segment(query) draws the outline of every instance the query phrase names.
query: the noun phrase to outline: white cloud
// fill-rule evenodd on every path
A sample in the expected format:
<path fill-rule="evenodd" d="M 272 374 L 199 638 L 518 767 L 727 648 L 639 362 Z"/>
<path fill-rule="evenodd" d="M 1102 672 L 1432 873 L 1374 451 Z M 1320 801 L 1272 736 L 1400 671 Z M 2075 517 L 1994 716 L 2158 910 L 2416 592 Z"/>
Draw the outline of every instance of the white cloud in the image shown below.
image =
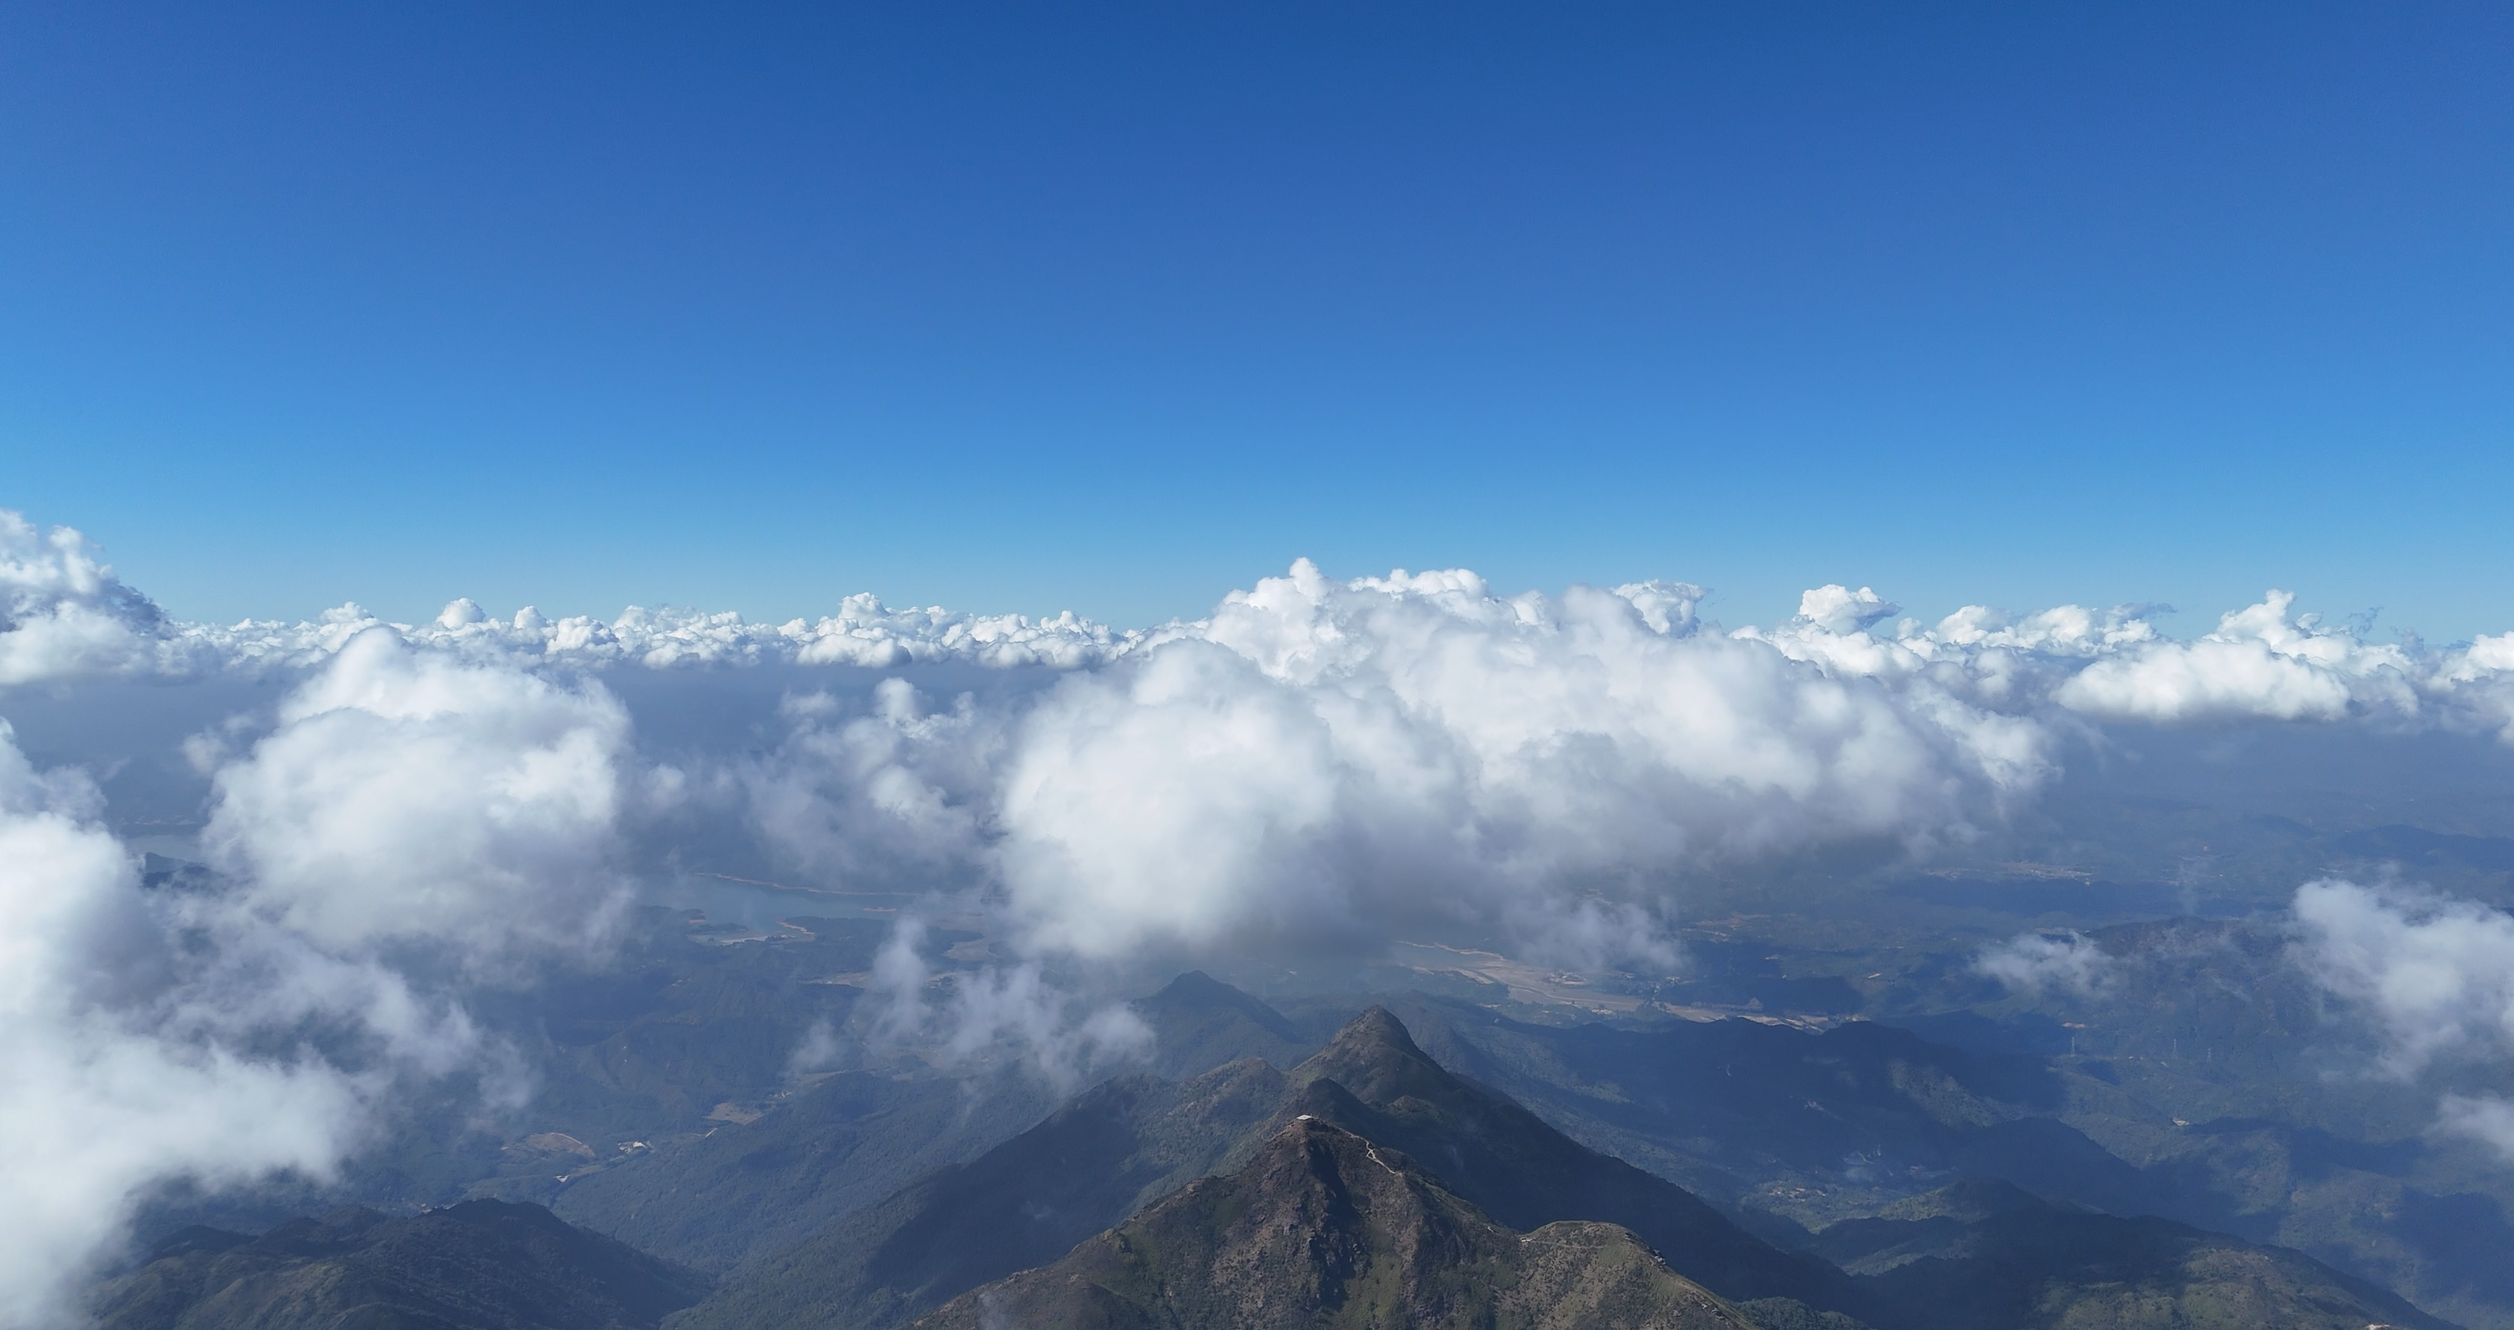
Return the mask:
<path fill-rule="evenodd" d="M 2441 1104 L 2439 1126 L 2444 1131 L 2474 1138 L 2492 1147 L 2509 1163 L 2514 1163 L 2514 1102 L 2499 1097 L 2447 1094 Z"/>
<path fill-rule="evenodd" d="M 666 669 L 770 663 L 888 669 L 950 661 L 1007 669 L 1095 670 L 1184 639 L 1211 638 L 1262 661 L 1270 648 L 1246 613 L 1256 593 L 1233 597 L 1207 621 L 1122 631 L 1065 613 L 1049 619 L 890 607 L 871 595 L 848 595 L 833 615 L 760 625 L 730 613 L 632 607 L 610 621 L 580 615 L 551 621 L 530 606 L 502 619 L 461 598 L 422 624 L 388 624 L 352 602 L 307 622 L 169 623 L 142 597 L 114 580 L 81 534 L 63 527 L 42 536 L 18 514 L 0 512 L 0 685 L 133 672 L 180 676 L 312 671 L 369 628 L 390 627 L 414 648 L 484 662 Z M 1791 621 L 1735 633 L 1843 677 L 1929 676 L 1946 695 L 2015 716 L 2052 706 L 2102 720 L 2164 725 L 2369 719 L 2390 727 L 2433 725 L 2494 730 L 2514 744 L 2514 632 L 2443 650 L 2370 643 L 2293 611 L 2293 595 L 2279 590 L 2222 618 L 2214 631 L 2188 643 L 2165 638 L 2142 607 L 2095 610 L 2070 604 L 2020 615 L 1969 605 L 1928 628 L 1910 619 L 1883 631 L 1897 608 L 1871 588 L 1833 584 L 1808 590 Z M 1701 588 L 1655 581 L 1614 590 L 1656 634 L 1694 635 Z M 1454 570 L 1353 581 L 1349 586 L 1522 607 L 1545 598 L 1493 599 L 1474 573 Z M 1294 642 L 1283 649 L 1316 653 L 1320 644 Z"/>
<path fill-rule="evenodd" d="M 213 889 L 144 893 L 131 855 L 96 821 L 102 803 L 83 774 L 34 772 L 0 724 L 0 985 L 0 1313 L 0 1328 L 67 1324 L 69 1291 L 117 1242 L 133 1206 L 153 1188 L 178 1178 L 221 1189 L 289 1170 L 326 1180 L 371 1127 L 373 1106 L 401 1079 L 471 1067 L 495 1074 L 497 1050 L 453 999 L 419 990 L 389 959 L 430 943 L 473 971 L 584 951 L 601 940 L 626 897 L 608 857 L 627 777 L 628 716 L 599 685 L 561 686 L 506 665 L 410 650 L 387 628 L 358 633 L 278 706 L 275 728 L 232 761 L 213 738 L 195 752 L 218 765 L 206 845 L 233 880 Z"/>
<path fill-rule="evenodd" d="M 2148 641 L 2089 665 L 2060 686 L 2054 696 L 2063 705 L 2090 715 L 2164 723 L 2234 719 L 2337 721 L 2361 710 L 2410 719 L 2419 713 L 2419 666 L 2402 647 L 2364 644 L 2352 633 L 2318 628 L 2313 616 L 2292 617 L 2293 594 L 2274 590 L 2258 605 L 2224 615 L 2215 631 L 2193 642 Z"/>
<path fill-rule="evenodd" d="M 41 533 L 16 512 L 0 510 L 0 685 L 95 674 L 123 673 L 145 666 L 162 617 L 153 604 L 121 583 L 82 534 L 64 527 Z"/>
<path fill-rule="evenodd" d="M 476 963 L 491 963 L 513 948 L 583 948 L 599 942 L 626 902 L 626 889 L 609 860 L 623 799 L 629 720 L 625 709 L 596 683 L 563 686 L 502 664 L 477 664 L 407 648 L 389 628 L 362 631 L 280 705 L 277 728 L 214 777 L 215 807 L 202 839 L 215 861 L 247 884 L 250 905 L 290 930 L 328 948 L 353 950 L 375 942 L 421 940 L 454 944 Z"/>
<path fill-rule="evenodd" d="M 2037 997 L 2054 990 L 2085 998 L 2097 994 L 2110 982 L 2119 964 L 2095 942 L 2073 930 L 2059 933 L 2025 932 L 1984 951 L 1974 959 L 1974 970 L 1997 980 L 2014 992 Z"/>
<path fill-rule="evenodd" d="M 319 1177 L 330 1169 L 358 1129 L 363 1088 L 355 1079 L 319 1062 L 251 1060 L 203 1030 L 203 1017 L 219 1005 L 198 988 L 140 983 L 166 962 L 130 856 L 93 819 L 93 795 L 78 779 L 35 774 L 0 722 L 0 910 L 10 922 L 0 942 L 0 1159 L 0 1326 L 31 1327 L 72 1321 L 71 1287 L 116 1241 L 131 1205 L 152 1185 L 181 1176 L 219 1187 L 291 1168 Z"/>
<path fill-rule="evenodd" d="M 2465 648 L 2444 654 L 2427 687 L 2461 710 L 2480 728 L 2495 728 L 2501 741 L 2514 746 L 2514 631 L 2494 636 L 2480 636 Z"/>
<path fill-rule="evenodd" d="M 934 1065 L 951 1068 L 1009 1058 L 1023 1064 L 1061 1093 L 1069 1093 L 1091 1072 L 1140 1061 L 1152 1049 L 1153 1033 L 1140 1016 L 1124 1003 L 1088 1004 L 1049 980 L 1037 962 L 981 963 L 937 975 L 924 960 L 926 930 L 921 918 L 905 916 L 876 957 L 871 986 L 877 1003 L 871 1033 L 879 1045 L 915 1047 Z M 805 1054 L 815 1053 L 807 1036 Z"/>
<path fill-rule="evenodd" d="M 2405 1078 L 2446 1056 L 2514 1051 L 2514 916 L 2486 905 L 2395 885 L 2370 887 L 2339 880 L 2321 880 L 2299 888 L 2292 904 L 2299 935 L 2298 959 L 2324 987 L 2366 1013 L 2385 1040 L 2384 1065 Z"/>
<path fill-rule="evenodd" d="M 794 730 L 777 751 L 738 768 L 751 820 L 770 849 L 830 886 L 959 885 L 973 882 L 981 866 L 986 790 L 1007 719 L 1000 711 L 980 711 L 966 694 L 947 710 L 935 711 L 905 679 L 890 678 L 874 686 L 869 713 L 857 714 L 826 691 L 788 697 L 781 709 Z"/>
<path fill-rule="evenodd" d="M 1899 612 L 1902 607 L 1883 599 L 1869 587 L 1861 587 L 1855 593 L 1836 583 L 1804 592 L 1798 615 L 1799 621 L 1834 635 L 1844 635 L 1865 630 L 1875 623 Z"/>
<path fill-rule="evenodd" d="M 663 669 L 786 662 L 810 666 L 850 666 L 882 669 L 947 660 L 966 661 L 997 668 L 1080 668 L 1120 656 L 1146 634 L 1120 633 L 1068 613 L 1039 621 L 1020 615 L 967 615 L 938 608 L 894 609 L 869 594 L 846 596 L 835 615 L 770 624 L 749 623 L 734 613 L 631 606 L 612 621 L 577 615 L 551 621 L 529 605 L 507 618 L 492 617 L 469 599 L 457 599 L 425 624 L 388 623 L 351 602 L 308 622 L 248 620 L 231 625 L 184 624 L 171 627 L 158 649 L 163 669 L 179 673 L 304 669 L 316 666 L 365 629 L 389 626 L 415 647 L 478 659 Z"/>
<path fill-rule="evenodd" d="M 1306 563 L 1227 599 L 1207 623 L 1180 626 L 1111 667 L 1065 678 L 1021 721 L 1003 764 L 1000 870 L 1014 908 L 1044 945 L 1107 957 L 1156 941 L 1208 946 L 1226 935 L 1322 933 L 1430 912 L 1491 919 L 1549 897 L 1568 904 L 1629 870 L 1657 872 L 1813 840 L 1950 835 L 2044 775 L 2040 732 L 2029 722 L 1975 708 L 1923 673 L 1887 679 L 1836 669 L 1758 639 L 1697 632 L 1690 588 L 1650 586 L 1497 599 L 1473 575 L 1453 572 L 1336 582 Z"/>

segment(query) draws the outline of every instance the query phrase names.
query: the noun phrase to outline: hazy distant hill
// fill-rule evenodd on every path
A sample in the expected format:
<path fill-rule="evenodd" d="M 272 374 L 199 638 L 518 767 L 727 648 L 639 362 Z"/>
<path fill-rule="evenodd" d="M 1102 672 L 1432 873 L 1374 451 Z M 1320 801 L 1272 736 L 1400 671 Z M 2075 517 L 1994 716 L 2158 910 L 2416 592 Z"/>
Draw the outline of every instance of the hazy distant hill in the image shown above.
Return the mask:
<path fill-rule="evenodd" d="M 705 1277 L 568 1225 L 537 1205 L 475 1201 L 409 1218 L 389 1219 L 371 1210 L 347 1209 L 317 1220 L 295 1220 L 258 1237 L 194 1228 L 162 1244 L 142 1269 L 102 1286 L 94 1300 L 98 1330 L 645 1330 L 705 1294 Z"/>
<path fill-rule="evenodd" d="M 2212 1210 L 2182 1218 L 2223 1223 L 2232 1207 L 2176 1191 L 2172 1179 L 2144 1173 L 2053 1116 L 2062 1110 L 2064 1086 L 2042 1060 L 1969 1053 L 1884 1024 L 1853 1021 L 1822 1032 L 1736 1019 L 1628 1030 L 1594 1022 L 1562 1028 L 1529 1024 L 1463 1005 L 1417 999 L 1398 1002 L 1408 1022 L 1444 1063 L 1507 1091 L 1583 1140 L 1724 1201 L 1760 1202 L 1800 1189 L 1853 1198 L 1893 1177 L 2001 1176 L 2043 1193 L 2123 1212 L 2154 1212 L 2177 1200 Z M 1805 1202 L 1790 1208 L 1813 1224 L 1833 1218 Z M 1844 1186 L 1854 1169 L 1869 1181 Z"/>
<path fill-rule="evenodd" d="M 1784 1295 L 1857 1314 L 1859 1296 L 1832 1267 L 1778 1250 L 1680 1187 L 1572 1140 L 1511 1099 L 1452 1074 L 1419 1050 L 1398 1018 L 1376 1006 L 1351 1022 L 1330 1045 L 1294 1072 L 1307 1086 L 1294 1111 L 1309 1112 L 1409 1153 L 1455 1191 L 1503 1223 L 1525 1230 L 1560 1219 L 1600 1220 L 1630 1227 L 1680 1271 L 1731 1298 Z"/>
<path fill-rule="evenodd" d="M 1378 1328 L 1524 1327 L 1528 1330 L 1754 1330 L 1734 1308 L 1665 1267 L 1632 1233 L 1608 1224 L 1561 1221 L 1523 1235 L 1495 1223 L 1402 1155 L 1314 1118 L 1285 1125 L 1238 1173 L 1197 1182 L 1054 1263 L 963 1295 L 917 1324 L 937 1330 L 1022 1326 L 1031 1330 L 1238 1329 L 1249 1326 Z"/>
<path fill-rule="evenodd" d="M 2156 1218 L 2129 1218 L 2057 1208 L 2003 1182 L 1975 1180 L 1907 1200 L 1878 1217 L 1835 1224 L 1816 1236 L 1813 1250 L 1863 1278 L 1895 1312 L 1891 1324 L 1935 1330 L 2235 1330 L 2277 1326 L 2284 1330 L 2361 1330 L 2375 1324 L 2447 1330 L 2452 1326 L 2387 1292 L 2288 1249 L 2263 1246 Z"/>
<path fill-rule="evenodd" d="M 1159 992 L 1132 1005 L 1155 1031 L 1154 1072 L 1178 1080 L 1239 1059 L 1255 1057 L 1278 1067 L 1293 1066 L 1315 1050 L 1317 1043 L 1264 1001 L 1196 970 L 1178 977 Z"/>
<path fill-rule="evenodd" d="M 676 1142 L 570 1182 L 551 1203 L 562 1217 L 698 1268 L 720 1272 L 754 1255 L 788 1246 L 932 1169 L 977 1153 L 1037 1120 L 1055 1101 L 1035 1078 L 1008 1075 L 973 1084 L 931 1077 L 904 1080 L 880 1073 L 846 1072 L 792 1096 L 751 1122 L 726 1121 L 704 1137 Z"/>
<path fill-rule="evenodd" d="M 1020 1073 L 960 1081 L 847 1071 L 771 1104 L 752 1122 L 720 1122 L 703 1138 L 664 1143 L 650 1153 L 578 1176 L 549 1202 L 559 1215 L 676 1260 L 717 1272 L 791 1245 L 942 1165 L 964 1161 L 1040 1120 L 1056 1103 L 1038 1078 Z M 1154 1031 L 1153 1063 L 1165 1076 L 1189 1077 L 1237 1059 L 1256 1057 L 1291 1066 L 1313 1048 L 1287 1020 L 1257 999 L 1199 973 L 1188 973 L 1134 1006 Z M 1035 1259 L 1043 1260 L 1130 1212 L 1132 1207 L 1096 1217 Z M 1196 1167 L 1168 1185 L 1199 1176 L 1218 1156 L 1200 1155 Z M 1244 1123 L 1227 1130 L 1219 1148 L 1227 1149 Z"/>

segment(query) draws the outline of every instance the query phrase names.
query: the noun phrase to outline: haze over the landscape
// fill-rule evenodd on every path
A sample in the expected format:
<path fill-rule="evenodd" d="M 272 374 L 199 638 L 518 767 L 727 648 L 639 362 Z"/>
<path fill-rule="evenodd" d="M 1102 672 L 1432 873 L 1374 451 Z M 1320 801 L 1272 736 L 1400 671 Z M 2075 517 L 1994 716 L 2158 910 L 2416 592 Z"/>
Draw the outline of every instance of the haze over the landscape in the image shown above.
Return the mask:
<path fill-rule="evenodd" d="M 36 6 L 1 17 L 0 608 L 0 1330 L 1398 1325 L 2514 1328 L 2514 585 L 2509 22 L 2494 9 L 1459 11 L 188 10 Z"/>

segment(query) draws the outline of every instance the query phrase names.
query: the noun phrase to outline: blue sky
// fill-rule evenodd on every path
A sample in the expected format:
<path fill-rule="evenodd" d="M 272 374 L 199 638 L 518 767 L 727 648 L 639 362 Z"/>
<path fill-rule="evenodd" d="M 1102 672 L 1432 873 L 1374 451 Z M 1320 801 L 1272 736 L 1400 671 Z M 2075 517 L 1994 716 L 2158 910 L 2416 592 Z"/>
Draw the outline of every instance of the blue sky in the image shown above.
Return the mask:
<path fill-rule="evenodd" d="M 1467 564 L 1507 589 L 1668 576 L 1716 586 L 1715 617 L 1769 622 L 1817 582 L 1865 583 L 1929 616 L 1965 603 L 2172 601 L 2187 633 L 2276 584 L 2334 616 L 2371 607 L 2438 640 L 2514 628 L 2514 91 L 2514 10 L 2474 5 L 1604 6 L 906 6 L 862 7 L 31 5 L 0 21 L 0 504 L 102 539 L 123 574 L 182 617 L 301 616 L 348 598 L 407 617 L 457 596 L 566 614 L 672 602 L 777 617 L 828 610 L 841 595 L 1142 622 L 1187 613 L 1306 554 L 1337 574 Z"/>

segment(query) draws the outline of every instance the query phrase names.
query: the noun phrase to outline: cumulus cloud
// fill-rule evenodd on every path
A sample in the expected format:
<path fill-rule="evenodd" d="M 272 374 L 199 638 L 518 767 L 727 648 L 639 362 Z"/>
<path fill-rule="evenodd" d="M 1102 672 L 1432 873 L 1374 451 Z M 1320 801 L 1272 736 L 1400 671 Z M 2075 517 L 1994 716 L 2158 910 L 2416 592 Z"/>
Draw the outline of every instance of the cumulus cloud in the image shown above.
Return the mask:
<path fill-rule="evenodd" d="M 2384 1067 L 2406 1078 L 2451 1055 L 2498 1054 L 2514 1049 L 2514 916 L 2489 906 L 2400 885 L 2367 886 L 2331 878 L 2301 886 L 2293 901 L 2301 961 L 2323 986 L 2367 1015 L 2384 1040 Z"/>
<path fill-rule="evenodd" d="M 181 676 L 313 671 L 369 629 L 390 628 L 416 649 L 472 659 L 581 669 L 783 665 L 891 669 L 949 661 L 999 669 L 1098 670 L 1181 641 L 1243 630 L 1231 601 L 1206 621 L 1121 631 L 1068 613 L 1046 619 L 888 606 L 872 595 L 849 595 L 830 616 L 757 624 L 725 612 L 631 607 L 610 621 L 582 615 L 550 619 L 529 606 L 502 618 L 463 598 L 420 624 L 387 623 L 352 602 L 306 622 L 173 623 L 110 574 L 83 535 L 63 527 L 43 535 L 16 513 L 0 513 L 0 684 L 139 672 Z M 2260 603 L 2223 615 L 2214 631 L 2186 643 L 2160 633 L 2148 607 L 2059 607 L 2019 614 L 1970 605 L 1930 626 L 1908 619 L 1886 628 L 1899 608 L 1871 588 L 1833 584 L 1808 590 L 1790 621 L 1735 633 L 1843 677 L 1918 679 L 1976 706 L 2014 715 L 2067 712 L 2106 721 L 2164 725 L 2369 720 L 2385 725 L 2494 730 L 2514 744 L 2514 632 L 2435 651 L 2412 642 L 2379 645 L 2295 611 L 2292 593 L 2271 590 Z M 1655 633 L 1684 638 L 1698 630 L 1699 587 L 1655 582 L 1615 590 Z M 1450 581 L 1482 588 L 1472 573 L 1452 571 L 1353 583 Z"/>
<path fill-rule="evenodd" d="M 627 712 L 598 684 L 553 682 L 511 666 L 413 650 L 387 628 L 355 634 L 281 702 L 267 732 L 238 754 L 221 735 L 204 736 L 194 755 L 215 767 L 212 812 L 203 838 L 224 879 L 196 890 L 142 891 L 133 857 L 100 823 L 101 800 L 84 774 L 34 771 L 0 721 L 0 903 L 11 922 L 0 943 L 0 1227 L 0 1326 L 42 1326 L 72 1320 L 67 1291 L 114 1245 L 134 1206 L 155 1187 L 183 1178 L 215 1190 L 287 1172 L 327 1181 L 371 1128 L 375 1108 L 403 1078 L 493 1068 L 496 1050 L 450 995 L 426 990 L 402 968 L 420 947 L 477 972 L 598 946 L 627 899 L 611 850 L 629 779 Z"/>
<path fill-rule="evenodd" d="M 80 777 L 36 774 L 0 721 L 0 905 L 10 922 L 0 944 L 0 1182 L 0 1326 L 38 1326 L 70 1319 L 69 1288 L 116 1239 L 130 1208 L 151 1185 L 183 1176 L 217 1187 L 288 1169 L 325 1175 L 355 1133 L 363 1088 L 357 1080 L 321 1062 L 256 1060 L 216 1036 L 233 1015 L 211 992 L 157 973 L 169 963 L 131 858 L 94 820 L 94 792 Z"/>
<path fill-rule="evenodd" d="M 1081 668 L 1120 656 L 1147 637 L 1143 632 L 1121 633 L 1069 613 L 1037 621 L 1022 615 L 969 615 L 934 607 L 898 609 L 867 593 L 846 596 L 834 615 L 769 624 L 747 622 L 736 613 L 632 606 L 611 621 L 584 615 L 550 619 L 528 605 L 507 618 L 494 617 L 465 597 L 424 623 L 389 623 L 351 602 L 309 621 L 246 620 L 231 625 L 173 624 L 157 647 L 163 670 L 177 674 L 311 669 L 368 628 L 389 627 L 415 647 L 473 658 L 556 664 L 579 668 L 625 667 L 667 669 L 783 663 L 885 669 L 942 661 L 963 661 L 993 668 Z"/>
<path fill-rule="evenodd" d="M 965 693 L 948 708 L 937 709 L 907 681 L 893 676 L 872 688 L 869 707 L 856 707 L 823 690 L 787 697 L 780 709 L 792 732 L 776 752 L 740 765 L 738 776 L 752 821 L 767 847 L 825 884 L 842 887 L 909 882 L 935 887 L 974 885 L 981 875 L 990 770 L 1002 751 L 1006 718 L 1001 711 L 981 711 Z"/>
<path fill-rule="evenodd" d="M 2495 728 L 2501 741 L 2514 746 L 2514 631 L 2499 635 L 2478 637 L 2464 649 L 2447 653 L 2428 688 L 2453 702 L 2481 728 Z"/>
<path fill-rule="evenodd" d="M 625 709 L 596 683 L 566 686 L 514 669 L 413 651 L 387 628 L 358 634 L 279 707 L 278 727 L 214 776 L 215 806 L 202 840 L 215 862 L 247 885 L 249 905 L 294 933 L 336 950 L 394 941 L 450 942 L 476 961 L 492 960 L 514 947 L 581 948 L 596 944 L 627 902 L 627 889 L 609 859 L 624 792 L 629 720 Z"/>
<path fill-rule="evenodd" d="M 2152 640 L 2091 664 L 2062 684 L 2054 695 L 2061 704 L 2092 715 L 2166 723 L 2233 719 L 2334 720 L 2369 711 L 2411 719 L 2419 713 L 2418 663 L 2400 646 L 2366 644 L 2350 631 L 2321 629 L 2313 616 L 2292 616 L 2293 593 L 2271 590 L 2260 604 L 2222 616 L 2216 631 L 2188 643 Z"/>
<path fill-rule="evenodd" d="M 151 602 L 119 581 L 84 535 L 64 527 L 41 532 L 18 513 L 0 509 L 0 685 L 134 670 L 148 663 L 149 645 L 162 627 L 163 616 Z"/>
<path fill-rule="evenodd" d="M 2354 1014 L 2368 1022 L 2380 1041 L 2379 1069 L 2404 1081 L 2428 1074 L 2447 1081 L 2481 1063 L 2499 1063 L 2514 1052 L 2514 914 L 2483 904 L 2397 884 L 2366 885 L 2327 879 L 2299 888 L 2293 908 L 2298 939 L 2293 957 Z M 2480 1141 L 2514 1164 L 2514 1102 L 2497 1095 L 2445 1092 L 2440 1098 L 2436 1130 Z"/>
<path fill-rule="evenodd" d="M 1973 962 L 1975 971 L 1999 981 L 2013 992 L 2036 997 L 2052 991 L 2083 997 L 2095 996 L 2111 981 L 2119 963 L 2091 939 L 2073 930 L 2055 933 L 2024 932 L 1982 952 Z"/>
<path fill-rule="evenodd" d="M 1502 598 L 1460 571 L 1335 581 L 1304 561 L 1108 668 L 1065 678 L 1020 723 L 1004 761 L 998 863 L 1013 908 L 1044 944 L 1086 955 L 1116 955 L 1153 941 L 1204 945 L 1250 932 L 1317 935 L 1413 915 L 1494 918 L 1547 897 L 1565 902 L 1630 888 L 1629 870 L 1662 871 L 1811 840 L 1956 835 L 2004 795 L 2029 790 L 2047 770 L 2033 725 L 1972 706 L 1921 675 L 1890 682 L 1795 656 L 1762 639 L 1701 632 L 1691 610 L 1698 590 L 1666 584 Z"/>
<path fill-rule="evenodd" d="M 1877 622 L 1900 612 L 1901 607 L 1880 597 L 1868 586 L 1854 592 L 1836 583 L 1804 592 L 1802 597 L 1797 621 L 1837 636 L 1863 631 Z"/>

